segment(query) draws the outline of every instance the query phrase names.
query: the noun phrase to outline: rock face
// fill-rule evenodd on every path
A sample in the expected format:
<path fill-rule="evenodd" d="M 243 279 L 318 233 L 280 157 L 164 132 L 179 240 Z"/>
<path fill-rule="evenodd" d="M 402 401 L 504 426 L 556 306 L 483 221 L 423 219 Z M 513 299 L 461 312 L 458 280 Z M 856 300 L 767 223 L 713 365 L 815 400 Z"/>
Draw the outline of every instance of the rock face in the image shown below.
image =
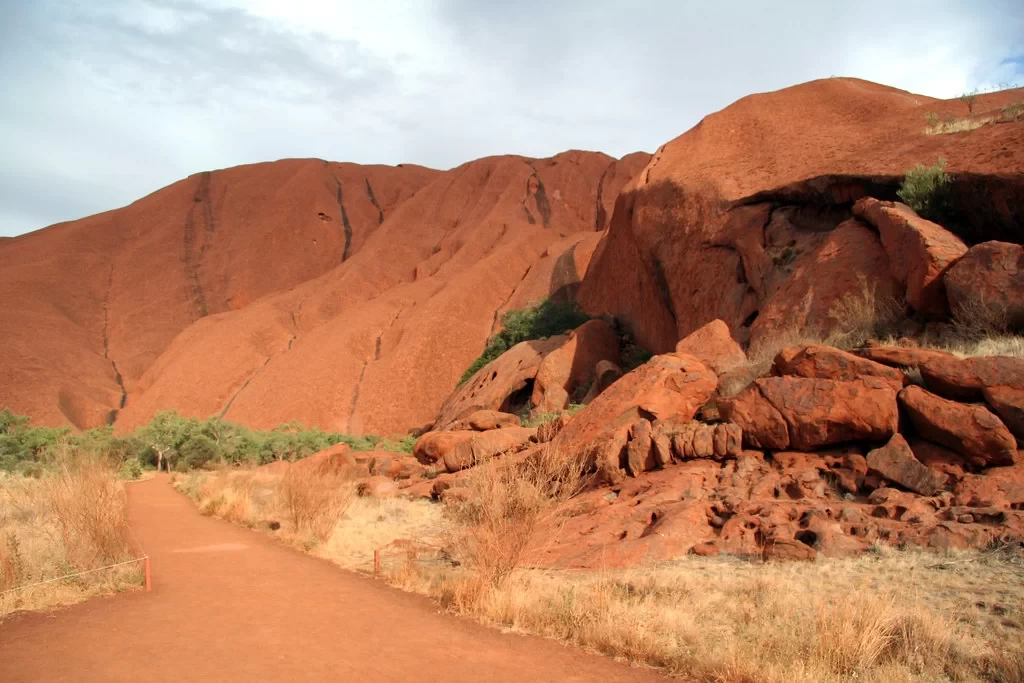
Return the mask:
<path fill-rule="evenodd" d="M 791 330 L 823 331 L 844 323 L 841 307 L 849 299 L 872 300 L 877 307 L 902 298 L 902 289 L 891 271 L 890 263 L 877 235 L 868 227 L 856 220 L 849 220 L 836 227 L 818 247 L 794 265 L 793 272 L 764 303 L 750 330 L 752 342 L 773 337 Z"/>
<path fill-rule="evenodd" d="M 747 357 L 742 348 L 732 337 L 728 326 L 723 320 L 714 320 L 695 331 L 679 342 L 674 349 L 677 354 L 691 355 L 699 360 L 708 368 L 719 375 L 737 366 L 747 363 Z"/>
<path fill-rule="evenodd" d="M 977 179 L 978 192 L 963 191 L 965 213 L 973 215 L 980 235 L 986 234 L 985 223 L 1014 225 L 1021 195 L 1020 180 L 998 180 L 1024 170 L 1024 152 L 1019 131 L 1007 126 L 986 126 L 981 136 L 964 141 L 919 135 L 924 114 L 950 105 L 855 79 L 834 78 L 747 97 L 703 119 L 698 126 L 662 146 L 644 170 L 622 192 L 603 243 L 598 246 L 579 293 L 586 311 L 613 313 L 629 323 L 638 339 L 655 353 L 671 350 L 678 340 L 715 319 L 723 320 L 740 343 L 754 342 L 804 324 L 830 323 L 830 305 L 861 292 L 861 276 L 876 284 L 878 296 L 903 292 L 876 231 L 852 219 L 851 203 L 865 196 L 893 197 L 907 169 L 925 159 L 946 158 L 950 174 L 968 173 Z M 1006 202 L 982 197 L 985 182 L 1005 188 Z M 950 268 L 945 285 L 954 279 Z"/>
<path fill-rule="evenodd" d="M 511 412 L 528 404 L 533 391 L 533 383 L 545 357 L 565 343 L 569 337 L 561 335 L 544 340 L 521 342 L 484 367 L 446 399 L 434 424 L 434 430 L 443 431 L 460 420 L 480 410 Z"/>
<path fill-rule="evenodd" d="M 618 365 L 620 361 L 618 335 L 605 320 L 596 319 L 587 322 L 572 332 L 564 343 L 545 357 L 539 366 L 534 383 L 531 400 L 535 409 L 540 412 L 554 412 L 566 408 L 575 394 L 578 403 L 596 381 L 596 366 L 602 362 Z"/>
<path fill-rule="evenodd" d="M 959 238 L 937 224 L 922 218 L 906 205 L 895 202 L 887 202 L 865 197 L 854 204 L 854 214 L 877 228 L 894 274 L 906 290 L 906 300 L 916 311 L 925 316 L 942 319 L 947 316 L 949 311 L 943 277 L 947 269 L 967 252 L 967 247 Z"/>
<path fill-rule="evenodd" d="M 447 454 L 453 452 L 460 443 L 469 442 L 474 438 L 474 433 L 469 431 L 457 431 L 451 432 L 436 431 L 426 433 L 417 440 L 413 453 L 417 461 L 425 465 L 432 465 L 443 461 Z"/>
<path fill-rule="evenodd" d="M 654 357 L 648 362 L 619 379 L 570 420 L 552 442 L 555 447 L 578 453 L 604 434 L 624 432 L 640 419 L 671 419 L 685 421 L 692 419 L 701 406 L 709 400 L 717 386 L 717 377 L 693 356 L 667 354 Z"/>
<path fill-rule="evenodd" d="M 876 377 L 888 383 L 897 391 L 903 388 L 906 375 L 897 369 L 868 360 L 835 348 L 812 344 L 783 349 L 775 358 L 773 366 L 773 374 L 848 381 L 867 376 Z"/>
<path fill-rule="evenodd" d="M 735 398 L 718 400 L 723 418 L 740 425 L 747 445 L 756 448 L 812 450 L 826 445 L 852 441 L 886 441 L 896 432 L 898 423 L 896 392 L 892 385 L 881 379 L 869 376 L 858 380 L 847 381 L 793 377 L 760 378 Z"/>
<path fill-rule="evenodd" d="M 1015 462 L 1017 454 L 1015 439 L 999 418 L 982 406 L 961 404 L 941 398 L 919 387 L 909 386 L 899 393 L 899 401 L 922 437 L 951 449 L 979 466 L 1011 465 Z"/>
<path fill-rule="evenodd" d="M 537 438 L 537 430 L 533 428 L 510 427 L 503 429 L 495 430 L 474 434 L 470 439 L 458 442 L 454 448 L 445 453 L 443 460 L 447 471 L 454 473 L 501 454 L 518 451 Z"/>
<path fill-rule="evenodd" d="M 946 477 L 919 462 L 908 444 L 902 435 L 897 434 L 884 446 L 870 451 L 866 458 L 869 469 L 888 480 L 921 495 L 932 496 L 946 484 Z"/>
<path fill-rule="evenodd" d="M 448 428 L 452 431 L 469 430 L 480 431 L 486 431 L 508 427 L 521 427 L 521 421 L 517 415 L 490 410 L 480 410 L 472 413 L 467 417 L 454 423 Z"/>
<path fill-rule="evenodd" d="M 640 154 L 618 161 L 599 153 L 570 152 L 548 159 L 494 156 L 442 172 L 409 165 L 394 168 L 294 159 L 199 174 L 116 211 L 2 241 L 0 248 L 0 404 L 45 424 L 100 425 L 114 417 L 116 429 L 131 429 L 165 408 L 204 418 L 213 415 L 267 429 L 289 420 L 336 431 L 389 435 L 429 426 L 466 367 L 478 356 L 505 306 L 523 307 L 546 296 L 566 298 L 577 290 L 620 188 L 650 157 Z"/>
<path fill-rule="evenodd" d="M 1007 323 L 1016 330 L 1024 326 L 1024 247 L 1011 243 L 991 241 L 973 246 L 944 276 L 950 307 L 955 315 L 968 318 L 995 318 L 997 322 Z"/>

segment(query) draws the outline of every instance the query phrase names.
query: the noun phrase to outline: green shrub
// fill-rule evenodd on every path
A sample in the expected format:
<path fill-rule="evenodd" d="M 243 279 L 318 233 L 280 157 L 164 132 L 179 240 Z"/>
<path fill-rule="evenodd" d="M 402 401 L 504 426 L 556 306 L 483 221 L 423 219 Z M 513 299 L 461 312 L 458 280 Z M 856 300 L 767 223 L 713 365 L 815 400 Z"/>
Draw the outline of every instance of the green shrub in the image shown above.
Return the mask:
<path fill-rule="evenodd" d="M 582 312 L 575 303 L 562 303 L 549 299 L 545 299 L 531 308 L 507 311 L 502 317 L 502 331 L 488 339 L 483 353 L 465 371 L 458 384 L 460 386 L 474 376 L 479 370 L 517 344 L 526 341 L 550 337 L 578 327 L 589 320 L 589 316 Z"/>
<path fill-rule="evenodd" d="M 200 433 L 191 436 L 179 447 L 179 463 L 183 464 L 187 469 L 200 469 L 221 456 L 222 452 L 216 443 L 207 435 Z"/>
<path fill-rule="evenodd" d="M 945 159 L 939 158 L 936 165 L 930 166 L 919 164 L 906 172 L 905 178 L 897 193 L 901 200 L 923 217 L 941 223 L 947 220 L 951 209 L 950 194 L 952 182 L 951 178 L 945 171 Z"/>
<path fill-rule="evenodd" d="M 136 458 L 132 458 L 124 461 L 120 469 L 119 476 L 123 479 L 133 480 L 141 477 L 143 472 L 143 467 L 140 461 Z"/>

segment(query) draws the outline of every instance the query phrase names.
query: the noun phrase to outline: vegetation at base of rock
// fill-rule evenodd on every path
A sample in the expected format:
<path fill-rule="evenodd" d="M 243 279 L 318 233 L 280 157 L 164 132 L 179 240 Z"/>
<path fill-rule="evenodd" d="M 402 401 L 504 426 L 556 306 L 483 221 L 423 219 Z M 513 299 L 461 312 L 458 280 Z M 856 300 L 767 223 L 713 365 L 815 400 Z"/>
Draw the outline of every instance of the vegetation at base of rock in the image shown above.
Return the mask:
<path fill-rule="evenodd" d="M 36 478 L 0 473 L 0 619 L 15 611 L 43 609 L 80 601 L 93 595 L 121 591 L 141 584 L 142 566 L 129 562 L 142 554 L 132 544 L 127 525 L 127 511 L 124 484 L 118 479 L 115 461 L 94 450 L 75 446 L 63 439 L 50 450 L 51 465 Z M 43 583 L 55 578 L 121 563 L 128 564 L 72 577 L 66 580 Z M 10 416 L 0 412 L 0 418 L 9 421 Z"/>
<path fill-rule="evenodd" d="M 563 333 L 578 327 L 590 319 L 588 315 L 579 310 L 578 305 L 573 302 L 566 303 L 547 298 L 530 308 L 506 311 L 502 317 L 502 330 L 488 340 L 483 352 L 465 371 L 458 384 L 462 385 L 486 365 L 517 344 L 526 341 L 544 338 Z"/>
<path fill-rule="evenodd" d="M 536 414 L 531 417 L 528 413 L 522 420 L 522 426 L 530 428 L 539 426 L 545 424 L 554 420 L 561 416 L 562 411 L 554 411 L 552 412 L 544 412 Z M 576 414 L 586 407 L 585 405 L 576 403 L 571 403 L 566 407 L 565 412 L 572 416 Z"/>
<path fill-rule="evenodd" d="M 304 427 L 296 422 L 283 424 L 272 430 L 257 430 L 215 417 L 204 420 L 183 417 L 173 410 L 158 412 L 149 423 L 127 434 L 115 435 L 112 427 L 100 427 L 75 434 L 69 426 L 56 428 L 32 426 L 29 418 L 4 409 L 0 411 L 0 470 L 38 476 L 44 468 L 53 464 L 55 450 L 62 446 L 102 453 L 115 463 L 126 478 L 136 478 L 143 467 L 175 468 L 179 471 L 202 468 L 216 463 L 257 465 L 279 460 L 297 460 L 342 442 L 358 452 L 378 448 L 395 452 L 412 452 L 414 437 L 392 441 L 373 436 L 355 436 Z"/>
<path fill-rule="evenodd" d="M 919 164 L 906 172 L 904 180 L 897 193 L 900 199 L 923 217 L 949 228 L 948 224 L 951 211 L 951 203 L 950 194 L 952 179 L 945 171 L 946 160 L 940 157 L 936 164 L 931 166 Z"/>

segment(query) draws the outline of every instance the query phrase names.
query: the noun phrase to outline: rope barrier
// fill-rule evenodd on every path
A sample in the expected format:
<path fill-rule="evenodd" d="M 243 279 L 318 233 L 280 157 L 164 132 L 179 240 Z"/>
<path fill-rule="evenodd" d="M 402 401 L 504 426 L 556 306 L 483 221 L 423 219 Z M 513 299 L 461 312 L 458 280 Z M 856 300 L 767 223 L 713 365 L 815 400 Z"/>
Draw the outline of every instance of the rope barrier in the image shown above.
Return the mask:
<path fill-rule="evenodd" d="M 149 556 L 141 557 L 102 567 L 50 579 L 40 582 L 17 587 L 0 592 L 0 596 L 14 592 L 55 582 L 104 570 L 137 563 L 141 561 L 146 561 L 148 565 Z"/>

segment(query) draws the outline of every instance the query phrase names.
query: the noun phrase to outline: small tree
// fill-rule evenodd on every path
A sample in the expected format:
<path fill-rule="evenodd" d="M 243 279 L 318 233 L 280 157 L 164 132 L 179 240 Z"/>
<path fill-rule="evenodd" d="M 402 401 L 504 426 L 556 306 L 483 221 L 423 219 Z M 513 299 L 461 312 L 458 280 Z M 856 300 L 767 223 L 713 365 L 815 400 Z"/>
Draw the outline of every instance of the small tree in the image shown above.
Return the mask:
<path fill-rule="evenodd" d="M 962 94 L 959 98 L 968 108 L 969 114 L 973 114 L 974 110 L 974 107 L 978 97 L 978 91 L 976 90 L 971 92 Z"/>

